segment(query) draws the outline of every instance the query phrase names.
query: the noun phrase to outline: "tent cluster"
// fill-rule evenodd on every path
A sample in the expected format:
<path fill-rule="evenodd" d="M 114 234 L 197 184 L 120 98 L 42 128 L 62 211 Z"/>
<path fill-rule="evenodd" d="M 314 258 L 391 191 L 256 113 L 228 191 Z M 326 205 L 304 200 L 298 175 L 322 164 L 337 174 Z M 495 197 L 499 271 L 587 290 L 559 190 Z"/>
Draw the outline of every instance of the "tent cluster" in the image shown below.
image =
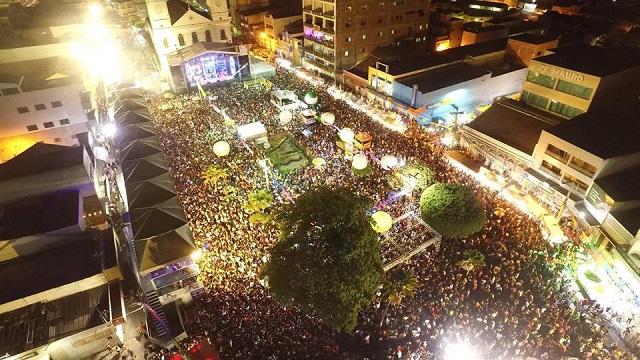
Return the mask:
<path fill-rule="evenodd" d="M 114 138 L 114 142 L 119 151 L 126 190 L 125 200 L 128 206 L 128 217 L 133 237 L 133 242 L 140 274 L 146 274 L 165 265 L 187 257 L 195 251 L 196 246 L 172 179 L 144 98 L 135 89 L 129 88 L 120 92 L 117 97 L 115 109 L 115 121 L 118 130 Z"/>

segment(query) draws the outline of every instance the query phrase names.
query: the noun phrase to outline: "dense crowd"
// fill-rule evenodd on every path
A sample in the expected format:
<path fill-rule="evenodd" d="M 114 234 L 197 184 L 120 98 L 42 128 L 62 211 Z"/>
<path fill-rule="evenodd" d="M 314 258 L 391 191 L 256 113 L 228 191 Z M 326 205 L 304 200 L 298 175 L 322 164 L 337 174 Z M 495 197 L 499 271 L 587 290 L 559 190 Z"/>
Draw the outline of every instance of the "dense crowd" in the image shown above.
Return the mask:
<path fill-rule="evenodd" d="M 364 113 L 329 95 L 325 86 L 314 86 L 281 69 L 271 80 L 275 87 L 294 91 L 301 96 L 312 90 L 318 97 L 318 112 L 330 111 L 335 115 L 337 128 L 348 127 L 374 135 L 371 156 L 395 155 L 403 160 L 419 158 L 435 171 L 438 181 L 463 183 L 473 187 L 487 210 L 488 219 L 482 232 L 461 240 L 444 238 L 440 247 L 422 252 L 403 265 L 417 276 L 419 284 L 414 296 L 405 298 L 400 306 L 390 306 L 383 320 L 380 312 L 386 300 L 379 296 L 370 307 L 362 312 L 354 335 L 342 334 L 330 329 L 312 315 L 275 303 L 258 271 L 268 259 L 268 250 L 278 238 L 274 227 L 249 222 L 250 213 L 243 206 L 250 192 L 265 188 L 273 192 L 277 202 L 290 201 L 278 187 L 265 181 L 265 175 L 257 160 L 258 150 L 250 144 L 253 154 L 237 140 L 233 127 L 260 120 L 272 134 L 288 130 L 311 157 L 323 157 L 328 163 L 323 167 L 306 166 L 292 172 L 275 172 L 275 176 L 290 196 L 295 197 L 315 185 L 346 186 L 378 203 L 384 202 L 395 189 L 389 188 L 388 173 L 375 164 L 369 176 L 355 176 L 337 143 L 336 128 L 318 123 L 307 126 L 296 120 L 284 125 L 279 122 L 279 110 L 269 102 L 269 91 L 259 87 L 247 89 L 240 83 L 226 83 L 208 90 L 211 104 L 193 95 L 150 99 L 150 109 L 184 208 L 197 242 L 205 251 L 200 261 L 201 277 L 208 291 L 204 299 L 196 303 L 198 315 L 189 320 L 189 334 L 207 337 L 225 359 L 293 359 L 409 358 L 440 359 L 447 345 L 466 341 L 485 359 L 559 359 L 565 356 L 574 356 L 584 359 L 631 359 L 630 355 L 604 342 L 608 329 L 600 318 L 598 306 L 574 302 L 568 292 L 563 270 L 579 243 L 551 245 L 542 236 L 539 223 L 466 175 L 452 168 L 445 159 L 445 148 L 438 143 L 436 136 L 407 121 L 407 132 L 398 133 L 385 128 Z M 397 217 L 415 208 L 419 194 L 415 192 L 386 205 L 385 210 Z M 476 249 L 485 255 L 485 264 L 468 272 L 458 265 L 466 249 Z M 218 185 L 205 183 L 201 174 L 210 166 L 225 170 L 228 176 Z M 211 144 L 221 140 L 229 142 L 233 147 L 227 157 L 216 157 Z M 393 229 L 410 240 L 417 228 Z M 212 108 L 211 103 L 233 120 L 233 124 Z"/>

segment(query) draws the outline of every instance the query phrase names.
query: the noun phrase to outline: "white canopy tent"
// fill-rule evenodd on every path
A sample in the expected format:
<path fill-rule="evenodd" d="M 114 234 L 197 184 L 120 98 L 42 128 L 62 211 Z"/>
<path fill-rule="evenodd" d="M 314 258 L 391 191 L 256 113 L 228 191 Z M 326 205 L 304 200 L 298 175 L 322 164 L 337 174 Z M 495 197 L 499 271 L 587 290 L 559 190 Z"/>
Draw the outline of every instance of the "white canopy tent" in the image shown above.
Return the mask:
<path fill-rule="evenodd" d="M 255 122 L 244 125 L 240 125 L 237 129 L 237 133 L 239 138 L 245 141 L 249 141 L 253 140 L 267 137 L 267 131 L 264 125 L 260 122 Z"/>

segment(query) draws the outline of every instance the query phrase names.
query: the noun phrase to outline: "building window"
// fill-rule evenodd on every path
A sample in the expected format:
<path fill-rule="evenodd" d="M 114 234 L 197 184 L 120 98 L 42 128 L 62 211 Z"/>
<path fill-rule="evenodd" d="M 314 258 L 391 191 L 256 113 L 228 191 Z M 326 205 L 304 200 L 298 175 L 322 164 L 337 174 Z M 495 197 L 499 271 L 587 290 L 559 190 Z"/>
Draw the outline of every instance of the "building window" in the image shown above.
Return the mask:
<path fill-rule="evenodd" d="M 352 40 L 352 38 L 351 37 L 347 37 L 346 40 L 346 42 L 351 42 Z"/>
<path fill-rule="evenodd" d="M 179 46 L 185 46 L 185 42 L 184 38 L 182 34 L 178 34 L 178 38 Z"/>
<path fill-rule="evenodd" d="M 67 118 L 59 120 L 60 125 L 68 125 L 70 124 L 70 120 Z"/>
<path fill-rule="evenodd" d="M 347 56 L 349 56 L 349 52 L 347 49 L 344 53 L 345 58 Z"/>
<path fill-rule="evenodd" d="M 10 95 L 19 94 L 20 92 L 19 88 L 15 87 L 11 87 L 13 88 L 6 88 L 1 90 L 2 95 Z"/>
<path fill-rule="evenodd" d="M 205 33 L 205 40 L 208 42 L 212 42 L 212 39 L 210 30 L 206 30 Z"/>
<path fill-rule="evenodd" d="M 383 36 L 383 32 L 378 32 L 378 36 L 381 37 Z"/>
<path fill-rule="evenodd" d="M 558 80 L 558 83 L 556 87 L 558 91 L 579 97 L 583 99 L 589 99 L 592 93 L 593 89 L 576 84 L 571 83 L 564 80 Z"/>
<path fill-rule="evenodd" d="M 384 8 L 385 7 L 385 3 L 384 2 L 380 2 L 379 5 L 380 8 Z"/>
<path fill-rule="evenodd" d="M 52 103 L 51 101 L 51 106 L 54 108 L 62 107 L 62 105 L 61 101 L 53 101 Z"/>
<path fill-rule="evenodd" d="M 361 26 L 365 26 L 366 25 L 366 21 L 361 21 L 360 24 Z"/>
<path fill-rule="evenodd" d="M 391 32 L 392 35 L 395 34 L 396 30 L 395 32 L 395 29 L 392 29 Z"/>
<path fill-rule="evenodd" d="M 365 52 L 365 48 L 361 48 L 361 52 L 364 53 Z"/>
<path fill-rule="evenodd" d="M 46 106 L 43 104 L 35 104 L 34 107 L 36 111 L 39 111 L 46 110 Z"/>
<path fill-rule="evenodd" d="M 54 127 L 54 123 L 52 122 L 44 122 L 43 124 L 45 128 L 52 128 Z"/>
<path fill-rule="evenodd" d="M 362 5 L 362 10 L 365 11 L 366 11 L 368 7 L 365 3 L 365 5 Z"/>
<path fill-rule="evenodd" d="M 165 48 L 169 48 L 168 38 L 167 40 L 167 38 L 163 38 L 163 45 Z"/>
<path fill-rule="evenodd" d="M 346 22 L 345 24 L 345 28 L 350 28 L 351 27 L 351 23 L 350 22 Z"/>
<path fill-rule="evenodd" d="M 223 29 L 221 29 L 220 32 L 220 39 L 222 40 L 226 40 L 228 39 L 226 33 L 227 32 Z"/>
<path fill-rule="evenodd" d="M 38 129 L 37 125 L 29 125 L 25 127 L 28 129 L 27 130 L 31 132 L 32 131 L 37 131 Z"/>
<path fill-rule="evenodd" d="M 19 114 L 28 113 L 29 111 L 28 107 L 18 107 L 17 110 Z"/>
<path fill-rule="evenodd" d="M 554 87 L 555 82 L 556 78 L 533 71 L 528 71 L 526 80 L 533 83 L 549 88 L 553 89 Z"/>
<path fill-rule="evenodd" d="M 584 174 L 589 176 L 592 177 L 594 176 L 597 169 L 596 167 L 574 156 L 571 160 L 571 161 L 569 165 L 573 168 Z"/>
<path fill-rule="evenodd" d="M 192 32 L 191 37 L 192 35 L 192 42 L 193 44 L 198 43 L 198 36 L 196 32 Z"/>
<path fill-rule="evenodd" d="M 541 165 L 548 170 L 553 173 L 559 176 L 561 175 L 561 169 L 550 163 L 545 160 L 543 160 Z"/>
<path fill-rule="evenodd" d="M 347 6 L 346 9 L 346 11 L 351 12 L 352 11 L 352 7 L 351 6 Z"/>
<path fill-rule="evenodd" d="M 522 98 L 525 103 L 546 109 L 549 103 L 549 99 L 545 97 L 526 91 L 522 91 Z"/>
<path fill-rule="evenodd" d="M 572 118 L 582 113 L 583 113 L 583 111 L 574 107 L 552 100 L 548 109 L 549 110 L 556 113 L 569 118 Z"/>
<path fill-rule="evenodd" d="M 570 157 L 568 153 L 555 146 L 549 143 L 545 152 L 548 155 L 562 162 L 562 163 L 566 164 L 569 158 Z"/>
<path fill-rule="evenodd" d="M 366 34 L 363 34 L 362 37 L 363 40 L 367 39 L 366 38 Z"/>

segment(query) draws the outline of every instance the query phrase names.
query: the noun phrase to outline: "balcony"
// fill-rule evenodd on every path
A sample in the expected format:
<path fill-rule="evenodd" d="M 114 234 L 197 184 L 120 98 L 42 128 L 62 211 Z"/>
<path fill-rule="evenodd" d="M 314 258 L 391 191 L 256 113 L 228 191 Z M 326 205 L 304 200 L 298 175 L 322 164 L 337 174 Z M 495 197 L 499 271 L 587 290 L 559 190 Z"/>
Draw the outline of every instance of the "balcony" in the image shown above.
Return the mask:
<path fill-rule="evenodd" d="M 308 6 L 304 6 L 303 9 L 303 10 L 308 11 L 306 10 L 310 11 L 314 8 L 313 7 L 312 5 L 306 5 Z"/>
<path fill-rule="evenodd" d="M 554 152 L 547 150 L 546 149 L 545 154 L 559 161 L 564 164 L 567 164 L 569 157 L 567 156 L 563 156 Z"/>
<path fill-rule="evenodd" d="M 559 180 L 561 176 L 560 174 L 556 173 L 549 169 L 543 166 L 541 166 L 537 169 L 536 170 L 541 173 L 542 173 L 552 179 Z"/>
<path fill-rule="evenodd" d="M 595 175 L 595 173 L 587 169 L 585 169 L 572 162 L 568 162 L 570 163 L 568 164 L 570 168 L 577 171 L 582 174 L 591 178 Z"/>
<path fill-rule="evenodd" d="M 321 28 L 321 32 L 322 30 L 323 32 L 331 34 L 335 34 L 335 29 L 333 28 Z"/>
<path fill-rule="evenodd" d="M 316 15 L 323 15 L 323 10 L 320 6 L 320 8 L 316 8 L 312 10 L 312 13 Z"/>
<path fill-rule="evenodd" d="M 328 11 L 322 14 L 325 17 L 333 19 L 335 18 L 335 14 L 333 10 L 329 11 Z"/>

